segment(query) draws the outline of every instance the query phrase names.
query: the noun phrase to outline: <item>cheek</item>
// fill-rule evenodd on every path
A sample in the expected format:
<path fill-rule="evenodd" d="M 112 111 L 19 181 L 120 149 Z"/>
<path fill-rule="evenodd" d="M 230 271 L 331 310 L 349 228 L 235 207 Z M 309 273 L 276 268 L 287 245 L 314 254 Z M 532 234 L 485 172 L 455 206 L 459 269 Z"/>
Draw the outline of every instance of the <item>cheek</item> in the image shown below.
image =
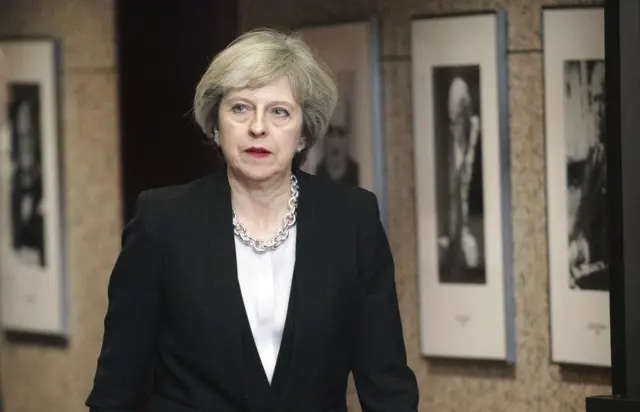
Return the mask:
<path fill-rule="evenodd" d="M 220 113 L 218 117 L 218 127 L 221 132 L 231 130 L 235 127 L 234 122 L 231 121 L 225 114 L 221 113 Z"/>
<path fill-rule="evenodd" d="M 280 151 L 284 154 L 293 156 L 297 149 L 300 141 L 301 135 L 301 127 L 292 127 L 290 128 L 284 128 L 280 130 L 274 132 L 274 137 L 277 142 L 278 147 Z"/>
<path fill-rule="evenodd" d="M 243 132 L 241 125 L 221 119 L 219 123 L 219 131 L 223 150 L 230 150 L 238 146 L 238 144 Z"/>

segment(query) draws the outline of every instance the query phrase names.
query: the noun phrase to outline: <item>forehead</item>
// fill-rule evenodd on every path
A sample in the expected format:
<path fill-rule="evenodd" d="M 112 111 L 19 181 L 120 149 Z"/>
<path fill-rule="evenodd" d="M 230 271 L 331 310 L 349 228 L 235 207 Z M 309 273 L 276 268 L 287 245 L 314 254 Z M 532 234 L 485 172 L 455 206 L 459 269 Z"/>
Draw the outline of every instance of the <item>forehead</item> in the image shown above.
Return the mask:
<path fill-rule="evenodd" d="M 247 99 L 260 102 L 281 101 L 285 101 L 294 104 L 296 103 L 293 89 L 290 82 L 287 77 L 283 76 L 280 77 L 261 85 L 254 86 L 250 85 L 246 87 L 230 89 L 224 96 L 229 99 L 236 98 Z"/>

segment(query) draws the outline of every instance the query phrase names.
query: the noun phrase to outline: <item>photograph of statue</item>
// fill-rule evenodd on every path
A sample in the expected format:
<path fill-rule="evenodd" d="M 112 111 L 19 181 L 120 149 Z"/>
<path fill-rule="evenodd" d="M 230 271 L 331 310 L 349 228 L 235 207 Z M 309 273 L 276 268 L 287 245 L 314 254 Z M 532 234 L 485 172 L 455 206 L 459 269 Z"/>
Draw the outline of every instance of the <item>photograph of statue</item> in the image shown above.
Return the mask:
<path fill-rule="evenodd" d="M 46 267 L 46 256 L 44 230 L 44 222 L 45 218 L 42 206 L 43 194 L 41 143 L 40 106 L 40 92 L 38 84 L 10 84 L 9 122 L 10 138 L 10 206 L 10 228 L 13 251 L 23 263 Z"/>
<path fill-rule="evenodd" d="M 438 223 L 439 278 L 441 283 L 486 283 L 484 247 L 484 217 L 481 108 L 480 101 L 480 66 L 441 66 L 433 69 L 435 154 L 436 196 Z"/>

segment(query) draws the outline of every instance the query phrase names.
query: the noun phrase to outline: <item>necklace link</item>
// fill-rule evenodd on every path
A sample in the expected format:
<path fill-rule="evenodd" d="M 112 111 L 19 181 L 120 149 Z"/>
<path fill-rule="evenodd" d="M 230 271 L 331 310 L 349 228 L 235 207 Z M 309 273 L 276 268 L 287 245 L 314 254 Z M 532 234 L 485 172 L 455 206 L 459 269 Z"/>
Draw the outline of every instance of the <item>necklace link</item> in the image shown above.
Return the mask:
<path fill-rule="evenodd" d="M 288 201 L 288 211 L 284 217 L 283 221 L 283 225 L 276 233 L 272 239 L 265 241 L 258 240 L 248 235 L 246 228 L 242 224 L 237 221 L 235 211 L 233 211 L 233 218 L 234 234 L 246 245 L 250 247 L 257 253 L 263 253 L 271 250 L 275 250 L 287 240 L 291 228 L 296 224 L 299 189 L 297 178 L 292 174 L 290 179 L 291 183 L 291 195 Z"/>

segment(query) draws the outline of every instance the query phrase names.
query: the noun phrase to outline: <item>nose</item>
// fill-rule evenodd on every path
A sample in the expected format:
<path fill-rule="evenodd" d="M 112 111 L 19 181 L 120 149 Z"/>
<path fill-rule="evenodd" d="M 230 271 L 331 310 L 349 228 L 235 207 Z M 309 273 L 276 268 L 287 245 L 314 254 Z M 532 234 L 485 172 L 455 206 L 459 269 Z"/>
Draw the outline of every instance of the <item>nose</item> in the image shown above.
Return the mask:
<path fill-rule="evenodd" d="M 249 131 L 252 137 L 260 137 L 266 135 L 266 127 L 263 114 L 258 110 L 255 115 L 250 122 Z"/>

